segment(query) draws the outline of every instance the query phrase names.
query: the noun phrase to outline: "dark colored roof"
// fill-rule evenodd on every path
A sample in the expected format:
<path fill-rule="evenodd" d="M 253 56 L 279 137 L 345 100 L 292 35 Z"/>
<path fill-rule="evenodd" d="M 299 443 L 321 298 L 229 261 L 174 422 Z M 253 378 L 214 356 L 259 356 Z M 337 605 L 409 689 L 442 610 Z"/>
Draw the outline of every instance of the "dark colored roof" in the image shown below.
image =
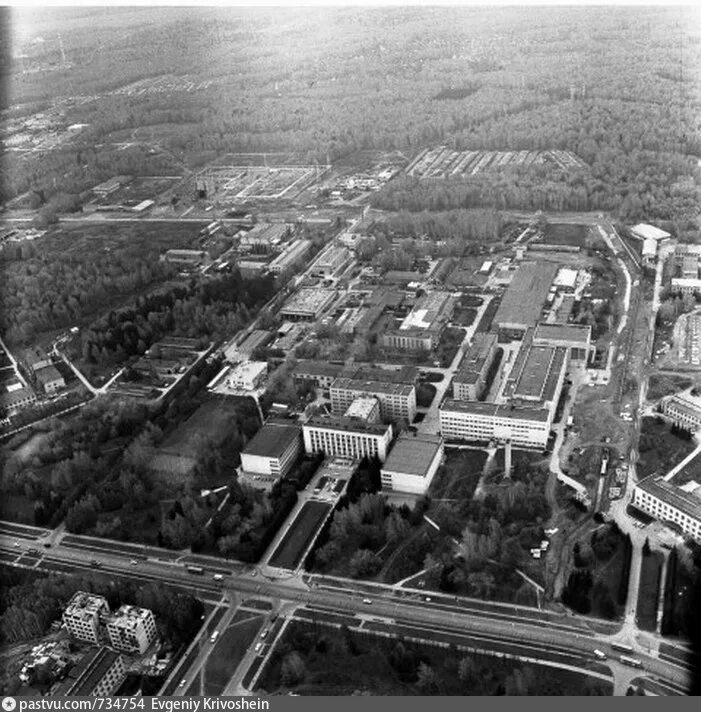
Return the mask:
<path fill-rule="evenodd" d="M 344 389 L 361 392 L 374 393 L 384 393 L 394 395 L 409 395 L 415 386 L 402 383 L 394 383 L 385 381 L 373 380 L 364 380 L 353 378 L 342 377 L 334 380 L 330 387 L 332 389 Z"/>
<path fill-rule="evenodd" d="M 266 422 L 263 426 L 246 446 L 243 451 L 243 454 L 274 458 L 282 456 L 295 439 L 299 438 L 301 433 L 299 426 L 274 422 Z"/>
<path fill-rule="evenodd" d="M 383 471 L 426 477 L 429 468 L 441 446 L 442 440 L 439 436 L 427 435 L 412 435 L 402 434 L 397 440 L 382 468 Z"/>
<path fill-rule="evenodd" d="M 647 492 L 687 515 L 701 521 L 701 500 L 692 493 L 688 493 L 676 486 L 670 482 L 665 481 L 663 477 L 652 475 L 639 482 L 636 486 L 643 491 Z"/>
<path fill-rule="evenodd" d="M 326 361 L 305 360 L 298 361 L 293 370 L 294 375 L 301 376 L 314 376 L 337 377 L 343 370 L 343 366 L 331 364 Z"/>
<path fill-rule="evenodd" d="M 558 270 L 558 266 L 552 263 L 523 262 L 517 270 L 503 296 L 502 300 L 494 318 L 494 323 L 508 325 L 512 324 L 525 326 L 534 325 L 539 318 L 550 288 Z"/>

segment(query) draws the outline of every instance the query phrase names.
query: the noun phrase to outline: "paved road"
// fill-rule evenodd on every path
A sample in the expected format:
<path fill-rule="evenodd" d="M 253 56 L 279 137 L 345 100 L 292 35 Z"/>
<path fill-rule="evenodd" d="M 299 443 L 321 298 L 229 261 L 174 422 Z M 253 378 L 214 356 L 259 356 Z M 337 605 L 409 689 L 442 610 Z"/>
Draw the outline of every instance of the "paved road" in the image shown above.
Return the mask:
<path fill-rule="evenodd" d="M 620 637 L 616 626 L 607 622 L 524 607 L 432 594 L 430 602 L 424 592 L 344 579 L 314 576 L 294 577 L 278 580 L 272 577 L 254 576 L 241 567 L 221 562 L 218 568 L 211 566 L 201 575 L 186 572 L 178 560 L 190 558 L 176 552 L 163 552 L 163 557 L 154 556 L 160 550 L 148 549 L 148 559 L 139 559 L 132 565 L 134 546 L 126 545 L 126 552 L 120 542 L 106 542 L 110 548 L 106 549 L 90 546 L 90 540 L 75 536 L 47 549 L 42 547 L 41 530 L 0 524 L 0 561 L 11 565 L 67 572 L 91 569 L 91 559 L 100 559 L 100 572 L 115 577 L 136 578 L 141 581 L 158 581 L 189 592 L 214 603 L 236 594 L 263 596 L 301 604 L 321 606 L 334 611 L 357 614 L 371 611 L 376 615 L 455 633 L 469 633 L 500 637 L 540 646 L 564 647 L 583 655 L 590 655 L 595 647 L 611 653 L 609 642 Z M 644 671 L 674 685 L 688 686 L 689 670 L 671 659 L 661 659 L 656 652 L 650 652 L 633 640 L 635 655 L 643 661 Z M 236 568 L 235 575 L 225 575 L 222 581 L 212 579 L 212 572 L 223 571 Z M 197 557 L 216 563 L 215 558 Z M 73 546 L 77 541 L 85 546 Z"/>

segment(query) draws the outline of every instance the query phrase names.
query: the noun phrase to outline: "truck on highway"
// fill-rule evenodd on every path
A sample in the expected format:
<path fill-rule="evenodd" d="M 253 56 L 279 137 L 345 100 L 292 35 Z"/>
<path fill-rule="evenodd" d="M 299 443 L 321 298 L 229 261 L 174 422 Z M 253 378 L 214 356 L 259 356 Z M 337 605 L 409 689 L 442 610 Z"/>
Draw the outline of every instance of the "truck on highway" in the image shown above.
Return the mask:
<path fill-rule="evenodd" d="M 610 644 L 612 648 L 620 652 L 625 652 L 632 653 L 633 649 L 631 645 L 626 644 L 617 642 L 614 642 Z"/>
<path fill-rule="evenodd" d="M 643 666 L 641 660 L 624 655 L 621 655 L 619 659 L 621 663 L 637 668 L 642 668 Z"/>
<path fill-rule="evenodd" d="M 200 567 L 194 566 L 187 566 L 186 569 L 188 573 L 198 575 L 203 575 L 204 571 L 204 569 Z"/>
<path fill-rule="evenodd" d="M 372 600 L 368 598 L 363 598 L 362 602 L 367 605 L 368 605 L 372 604 Z"/>
<path fill-rule="evenodd" d="M 218 574 L 218 573 L 213 575 L 213 580 L 218 581 L 222 581 L 224 577 L 223 576 L 222 574 Z"/>
<path fill-rule="evenodd" d="M 601 660 L 605 660 L 607 659 L 607 655 L 602 651 L 598 649 L 594 649 L 593 652 L 595 656 L 596 657 Z"/>

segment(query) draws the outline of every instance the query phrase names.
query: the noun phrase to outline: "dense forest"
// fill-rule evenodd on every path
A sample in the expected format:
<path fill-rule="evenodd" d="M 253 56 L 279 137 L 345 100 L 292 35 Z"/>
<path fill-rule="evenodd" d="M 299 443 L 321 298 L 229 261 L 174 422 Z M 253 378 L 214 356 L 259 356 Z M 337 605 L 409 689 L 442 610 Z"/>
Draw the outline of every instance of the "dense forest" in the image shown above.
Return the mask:
<path fill-rule="evenodd" d="M 429 197 L 417 195 L 402 180 L 377 199 L 378 204 L 413 210 L 480 206 L 612 211 L 627 219 L 669 219 L 682 223 L 696 216 L 701 140 L 697 127 L 699 36 L 691 8 L 509 8 L 381 8 L 204 10 L 143 8 L 126 12 L 104 8 L 15 15 L 14 37 L 25 56 L 10 75 L 8 120 L 47 114 L 58 125 L 87 124 L 77 137 L 49 152 L 8 156 L 2 191 L 5 199 L 31 190 L 79 192 L 117 172 L 144 174 L 195 166 L 227 152 L 293 151 L 308 162 L 340 159 L 365 149 L 400 150 L 409 158 L 426 145 L 443 143 L 457 149 L 567 149 L 589 165 L 566 173 L 554 168 L 531 171 L 517 169 L 468 177 L 458 186 L 429 186 Z M 133 139 L 143 144 L 122 152 L 116 143 Z M 50 84 L 42 73 L 21 70 L 39 66 L 47 70 Z M 65 62 L 56 38 L 61 31 Z"/>

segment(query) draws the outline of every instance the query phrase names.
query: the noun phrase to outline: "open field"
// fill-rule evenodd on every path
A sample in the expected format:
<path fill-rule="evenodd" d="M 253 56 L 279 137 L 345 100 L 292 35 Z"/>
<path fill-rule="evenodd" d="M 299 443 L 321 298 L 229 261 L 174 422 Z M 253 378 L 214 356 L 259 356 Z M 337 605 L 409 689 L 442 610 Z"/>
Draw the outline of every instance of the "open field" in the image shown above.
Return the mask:
<path fill-rule="evenodd" d="M 559 223 L 548 223 L 544 230 L 544 237 L 543 242 L 550 244 L 579 246 L 583 247 L 584 245 L 588 230 L 588 226 L 577 224 Z"/>
<path fill-rule="evenodd" d="M 289 569 L 296 569 L 316 533 L 318 533 L 321 523 L 329 512 L 331 505 L 324 502 L 310 501 L 305 503 L 292 524 L 290 529 L 281 542 L 269 561 L 269 565 Z"/>

